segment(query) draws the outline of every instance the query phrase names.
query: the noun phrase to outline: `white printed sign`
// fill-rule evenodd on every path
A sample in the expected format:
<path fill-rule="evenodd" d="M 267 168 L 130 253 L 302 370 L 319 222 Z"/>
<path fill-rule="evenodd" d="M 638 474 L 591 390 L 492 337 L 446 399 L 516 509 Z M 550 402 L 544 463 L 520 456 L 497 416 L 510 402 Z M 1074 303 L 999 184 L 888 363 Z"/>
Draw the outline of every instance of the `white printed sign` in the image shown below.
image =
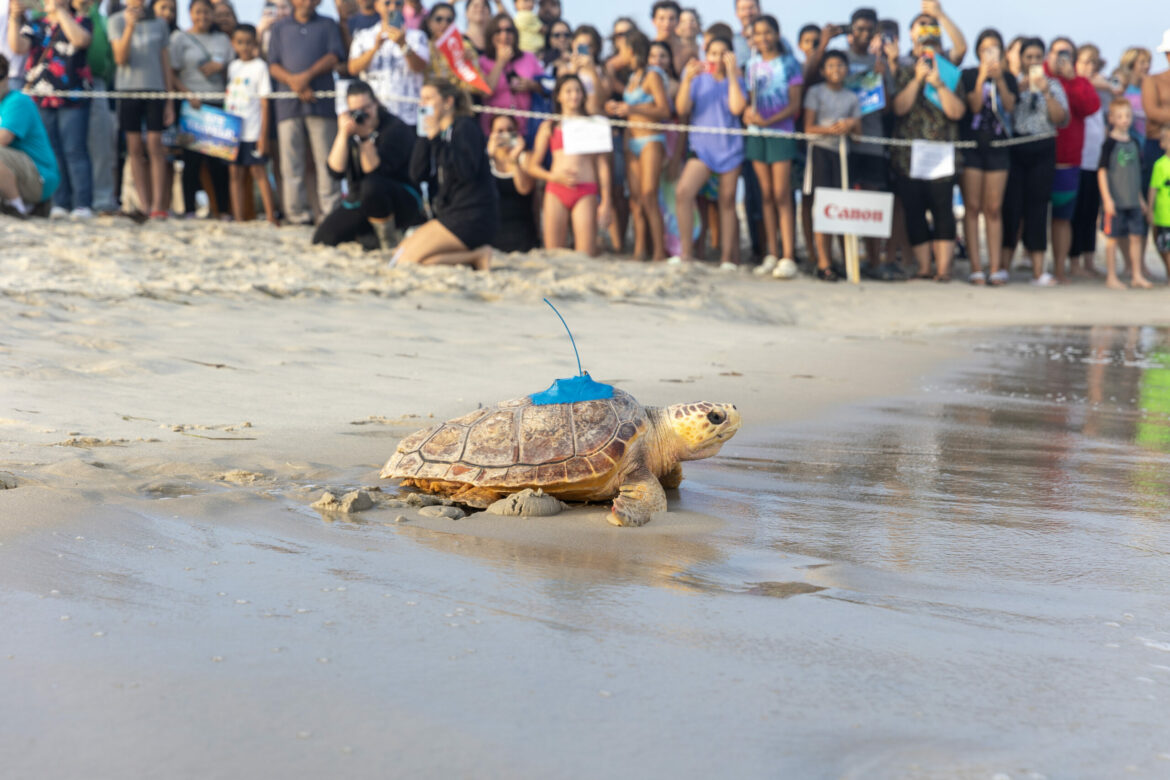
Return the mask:
<path fill-rule="evenodd" d="M 950 177 L 955 174 L 955 149 L 954 144 L 921 140 L 913 140 L 911 147 L 911 156 L 910 175 L 912 179 L 932 180 Z"/>
<path fill-rule="evenodd" d="M 862 236 L 866 237 L 887 238 L 891 235 L 893 204 L 893 194 L 819 187 L 814 192 L 813 228 L 816 233 Z"/>
<path fill-rule="evenodd" d="M 602 117 L 590 117 L 588 118 L 568 118 L 562 121 L 561 126 L 564 152 L 568 154 L 580 154 L 611 153 L 613 149 L 613 140 L 611 128 L 607 120 Z"/>

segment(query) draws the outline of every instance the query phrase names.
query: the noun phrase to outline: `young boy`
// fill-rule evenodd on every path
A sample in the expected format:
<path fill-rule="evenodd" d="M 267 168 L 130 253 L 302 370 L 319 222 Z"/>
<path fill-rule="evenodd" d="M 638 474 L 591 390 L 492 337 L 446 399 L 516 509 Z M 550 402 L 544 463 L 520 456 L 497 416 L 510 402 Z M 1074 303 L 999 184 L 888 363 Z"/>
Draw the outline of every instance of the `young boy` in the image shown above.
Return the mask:
<path fill-rule="evenodd" d="M 249 195 L 245 190 L 246 169 L 251 171 L 252 177 L 259 187 L 268 223 L 277 224 L 272 192 L 267 173 L 269 134 L 269 115 L 267 95 L 272 91 L 267 64 L 257 56 L 258 46 L 256 28 L 249 24 L 240 24 L 232 34 L 232 45 L 237 57 L 228 65 L 226 99 L 226 112 L 242 117 L 239 150 L 237 157 L 230 167 L 230 181 L 233 218 L 239 223 L 245 219 L 245 202 Z"/>
<path fill-rule="evenodd" d="M 1152 213 L 1152 222 L 1154 226 L 1154 243 L 1166 267 L 1168 279 L 1170 276 L 1170 124 L 1162 128 L 1160 135 L 1160 146 L 1164 153 L 1154 164 L 1148 194 L 1149 207 Z"/>
<path fill-rule="evenodd" d="M 544 37 L 542 31 L 542 22 L 534 11 L 535 0 L 515 0 L 516 13 L 513 20 L 518 32 L 518 45 L 521 51 L 537 54 L 544 48 Z"/>
<path fill-rule="evenodd" d="M 1141 190 L 1141 159 L 1139 146 L 1129 133 L 1133 118 L 1133 108 L 1125 98 L 1117 98 L 1110 105 L 1108 116 L 1111 129 L 1102 147 L 1098 170 L 1098 181 L 1104 209 L 1103 230 L 1106 236 L 1106 285 L 1112 289 L 1126 289 L 1126 285 L 1118 279 L 1116 272 L 1116 252 L 1119 242 L 1124 257 L 1132 272 L 1131 282 L 1134 287 L 1149 288 L 1153 285 L 1144 277 L 1142 251 L 1147 227 L 1146 216 L 1148 209 Z"/>
<path fill-rule="evenodd" d="M 845 53 L 839 50 L 831 50 L 824 53 L 820 69 L 823 81 L 809 89 L 803 101 L 804 119 L 804 132 L 828 137 L 810 142 L 810 153 L 805 174 L 804 195 L 811 198 L 818 187 L 838 188 L 842 186 L 839 143 L 839 136 L 860 133 L 861 112 L 858 96 L 843 86 L 850 70 Z M 817 255 L 816 277 L 820 280 L 834 282 L 840 278 L 830 265 L 830 235 L 822 233 L 814 233 Z"/>

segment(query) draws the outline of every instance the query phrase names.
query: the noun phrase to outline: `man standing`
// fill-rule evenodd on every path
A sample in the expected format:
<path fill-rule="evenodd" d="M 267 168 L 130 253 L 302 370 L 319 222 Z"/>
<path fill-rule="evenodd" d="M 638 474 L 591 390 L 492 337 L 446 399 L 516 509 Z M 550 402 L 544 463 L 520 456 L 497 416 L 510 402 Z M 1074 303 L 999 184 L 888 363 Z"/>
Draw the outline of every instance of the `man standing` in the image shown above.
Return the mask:
<path fill-rule="evenodd" d="M 357 7 L 357 12 L 348 16 L 346 23 L 351 39 L 356 37 L 357 33 L 365 29 L 377 26 L 381 18 L 374 0 L 358 0 Z"/>
<path fill-rule="evenodd" d="M 349 72 L 368 83 L 381 105 L 412 128 L 416 125 L 417 103 L 411 100 L 397 100 L 394 96 L 418 99 L 429 57 L 429 48 L 426 34 L 420 30 L 405 30 L 402 12 L 403 0 L 377 0 L 375 7 L 381 19 L 378 25 L 361 30 L 355 34 L 350 49 Z"/>
<path fill-rule="evenodd" d="M 1049 53 L 1044 66 L 1047 75 L 1058 80 L 1066 93 L 1069 106 L 1069 120 L 1065 126 L 1057 130 L 1056 147 L 1056 168 L 1053 181 L 1051 221 L 1051 229 L 1055 279 L 1060 283 L 1066 283 L 1065 266 L 1072 243 L 1072 218 L 1075 211 L 1080 179 L 1080 168 L 1085 128 L 1085 118 L 1100 110 L 1100 98 L 1090 81 L 1075 74 L 1075 45 L 1068 38 L 1058 37 L 1050 44 Z"/>
<path fill-rule="evenodd" d="M 667 43 L 671 49 L 673 65 L 676 73 L 682 73 L 684 67 L 689 60 L 697 56 L 697 52 L 690 46 L 683 42 L 677 34 L 677 29 L 681 12 L 681 8 L 675 0 L 657 0 L 652 7 L 651 17 L 655 32 L 655 40 Z"/>
<path fill-rule="evenodd" d="M 275 23 L 271 29 L 268 57 L 271 77 L 300 96 L 296 99 L 282 99 L 275 101 L 283 190 L 283 202 L 287 218 L 292 224 L 311 225 L 313 220 L 305 193 L 305 165 L 306 145 L 311 147 L 316 168 L 318 196 L 323 213 L 330 213 L 339 201 L 340 189 L 336 180 L 329 175 L 326 161 L 337 131 L 337 122 L 333 99 L 316 99 L 314 92 L 334 89 L 333 69 L 345 57 L 338 22 L 315 13 L 316 0 L 292 0 L 293 15 Z"/>
<path fill-rule="evenodd" d="M 1170 69 L 1156 74 L 1147 75 L 1142 82 L 1142 101 L 1147 120 L 1147 139 L 1143 153 L 1147 168 L 1162 155 L 1159 138 L 1163 129 L 1170 128 Z M 1162 41 L 1156 51 L 1163 54 L 1170 64 L 1170 28 L 1164 32 Z M 1151 186 L 1151 182 L 1144 182 L 1147 188 Z"/>
<path fill-rule="evenodd" d="M 59 169 L 37 106 L 29 96 L 9 88 L 9 61 L 5 55 L 0 54 L 0 212 L 22 218 L 28 215 L 36 205 L 49 199 L 59 184 Z"/>

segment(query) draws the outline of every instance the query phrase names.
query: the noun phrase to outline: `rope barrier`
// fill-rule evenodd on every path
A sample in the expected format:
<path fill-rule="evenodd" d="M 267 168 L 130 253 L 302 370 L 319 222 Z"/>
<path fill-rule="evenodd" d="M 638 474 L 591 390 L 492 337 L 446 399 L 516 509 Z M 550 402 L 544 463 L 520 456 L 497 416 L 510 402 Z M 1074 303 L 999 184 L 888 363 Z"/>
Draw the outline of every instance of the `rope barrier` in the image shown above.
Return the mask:
<path fill-rule="evenodd" d="M 784 138 L 807 141 L 824 140 L 832 136 L 777 130 L 755 126 L 744 128 L 727 128 L 673 123 L 638 121 L 602 117 L 613 127 L 669 132 L 701 133 L 772 138 Z M 76 99 L 98 99 L 102 98 L 163 100 L 167 99 L 213 101 L 225 100 L 225 92 L 69 90 L 26 89 L 26 94 L 35 97 L 58 97 Z M 521 109 L 473 105 L 472 110 L 477 112 L 541 120 L 564 120 L 566 115 Z M 911 147 L 916 139 L 900 139 L 859 135 L 849 137 L 853 142 L 894 147 Z M 994 148 L 1010 147 L 1056 137 L 1056 132 L 1044 133 L 991 141 L 990 146 Z M 979 143 L 972 141 L 930 141 L 934 143 L 949 143 L 957 149 L 978 149 Z M 299 99 L 299 92 L 273 92 L 266 97 L 272 99 Z M 314 98 L 335 99 L 339 93 L 335 90 L 313 91 Z M 416 96 L 391 96 L 394 102 L 420 102 Z"/>

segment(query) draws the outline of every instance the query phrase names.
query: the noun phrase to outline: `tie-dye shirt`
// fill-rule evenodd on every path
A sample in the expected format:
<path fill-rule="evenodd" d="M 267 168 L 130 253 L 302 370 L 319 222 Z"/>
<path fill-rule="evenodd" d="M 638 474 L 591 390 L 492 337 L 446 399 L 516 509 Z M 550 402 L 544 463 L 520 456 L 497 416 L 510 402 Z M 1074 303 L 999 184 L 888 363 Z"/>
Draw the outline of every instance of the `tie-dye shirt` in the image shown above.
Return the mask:
<path fill-rule="evenodd" d="M 781 54 L 768 61 L 757 55 L 753 55 L 746 66 L 754 107 L 763 119 L 769 119 L 782 111 L 789 106 L 789 90 L 791 86 L 804 84 L 801 67 L 790 54 Z M 795 116 L 770 126 L 772 130 L 793 131 L 795 127 Z"/>

